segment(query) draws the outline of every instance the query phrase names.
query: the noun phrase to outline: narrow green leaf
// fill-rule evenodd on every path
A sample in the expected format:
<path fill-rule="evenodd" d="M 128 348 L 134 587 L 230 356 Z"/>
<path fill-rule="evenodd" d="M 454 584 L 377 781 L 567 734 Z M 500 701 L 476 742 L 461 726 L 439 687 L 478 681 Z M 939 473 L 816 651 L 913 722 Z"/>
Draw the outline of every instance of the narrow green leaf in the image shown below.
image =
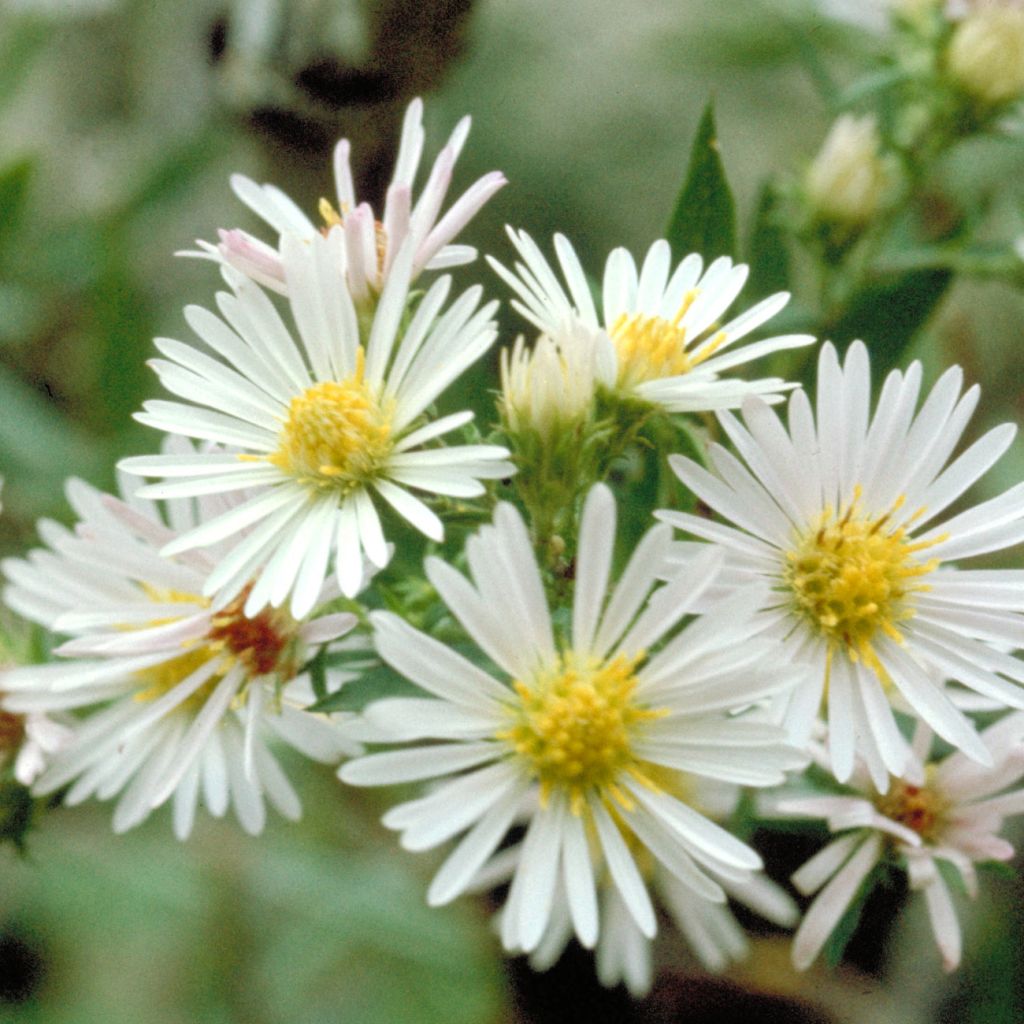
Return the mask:
<path fill-rule="evenodd" d="M 0 252 L 5 249 L 14 235 L 22 217 L 34 167 L 33 162 L 28 159 L 22 159 L 8 165 L 0 171 Z"/>
<path fill-rule="evenodd" d="M 982 871 L 987 872 L 996 877 L 1013 882 L 1017 880 L 1018 874 L 1014 867 L 1010 864 L 1000 861 L 989 860 L 981 862 L 976 866 Z"/>
<path fill-rule="evenodd" d="M 386 697 L 405 696 L 424 696 L 423 691 L 399 675 L 387 665 L 380 664 L 369 669 L 334 692 L 321 697 L 317 694 L 318 700 L 307 709 L 311 711 L 322 713 L 342 711 L 362 711 L 370 701 Z"/>
<path fill-rule="evenodd" d="M 124 256 L 126 245 L 123 232 L 112 226 L 106 234 L 108 244 L 102 268 L 94 288 L 89 292 L 86 318 L 88 343 L 92 345 L 96 365 L 102 368 L 102 384 L 97 394 L 99 400 L 90 410 L 92 425 L 99 433 L 112 428 L 119 430 L 140 405 L 152 386 L 152 375 L 146 363 L 146 357 L 151 351 L 152 324 L 148 298 L 136 285 Z"/>
<path fill-rule="evenodd" d="M 704 111 L 691 152 L 685 181 L 679 196 L 666 233 L 676 259 L 697 251 L 709 260 L 722 255 L 736 255 L 735 205 L 720 155 L 714 117 L 713 105 L 710 101 Z"/>
<path fill-rule="evenodd" d="M 770 181 L 766 179 L 760 191 L 748 251 L 750 274 L 745 290 L 751 299 L 764 297 L 789 288 L 790 274 L 790 255 L 787 247 L 785 234 L 778 220 L 778 198 Z"/>
<path fill-rule="evenodd" d="M 318 704 L 329 697 L 326 680 L 326 663 L 327 647 L 323 645 L 307 666 L 307 670 L 309 674 L 313 691 Z"/>

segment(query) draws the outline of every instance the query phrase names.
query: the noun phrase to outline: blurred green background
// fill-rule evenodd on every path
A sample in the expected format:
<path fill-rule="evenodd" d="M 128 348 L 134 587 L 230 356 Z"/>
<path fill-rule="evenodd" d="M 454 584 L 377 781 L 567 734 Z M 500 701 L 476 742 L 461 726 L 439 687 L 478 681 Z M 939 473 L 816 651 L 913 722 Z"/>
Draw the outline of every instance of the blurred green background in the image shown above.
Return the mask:
<path fill-rule="evenodd" d="M 543 241 L 558 229 L 573 239 L 596 274 L 614 244 L 640 251 L 665 230 L 702 108 L 714 97 L 723 156 L 746 232 L 760 182 L 768 175 L 799 174 L 820 144 L 829 120 L 805 63 L 813 45 L 840 81 L 854 76 L 878 43 L 799 4 L 662 0 L 620 5 L 597 0 L 407 0 L 235 0 L 7 0 L 0 11 L 0 469 L 5 480 L 0 552 L 23 551 L 32 541 L 37 516 L 67 517 L 61 481 L 72 473 L 109 487 L 116 457 L 151 450 L 159 440 L 129 417 L 157 387 L 146 365 L 154 335 L 188 338 L 180 308 L 189 301 L 209 305 L 219 281 L 210 265 L 171 256 L 221 227 L 260 228 L 227 188 L 232 170 L 277 183 L 312 211 L 317 197 L 334 193 L 327 156 L 337 135 L 352 137 L 363 185 L 375 200 L 387 180 L 398 121 L 409 97 L 424 93 L 430 156 L 463 112 L 475 118 L 453 189 L 496 167 L 511 181 L 461 239 L 507 260 L 503 223 L 525 227 Z M 391 1022 L 464 1024 L 547 1018 L 516 996 L 518 982 L 506 978 L 482 909 L 469 903 L 428 913 L 421 894 L 432 863 L 400 853 L 376 823 L 381 804 L 341 793 L 328 771 L 302 766 L 308 816 L 299 827 L 274 822 L 258 841 L 243 837 L 231 823 L 203 822 L 187 846 L 175 842 L 162 812 L 128 837 L 113 838 L 105 805 L 53 813 L 30 839 L 27 858 L 0 850 L 0 1021 L 288 1024 Z M 739 986 L 817 1003 L 825 1020 L 1007 1024 L 1021 1019 L 1015 977 L 1021 936 L 1020 883 L 995 877 L 970 925 L 964 970 L 942 982 L 919 906 L 901 922 L 887 978 L 794 976 L 770 941 L 735 978 Z M 1003 284 L 958 284 L 914 343 L 930 372 L 957 360 L 986 395 L 971 437 L 995 422 L 1020 418 L 1023 296 Z M 949 162 L 951 188 L 1002 190 L 989 218 L 994 236 L 1024 231 L 1021 147 L 979 142 Z M 1022 478 L 1024 447 L 1018 442 L 986 483 L 992 492 Z M 566 1003 L 559 1019 L 600 1021 L 610 1009 Z M 694 1020 L 663 995 L 649 1019 Z M 480 263 L 460 272 L 505 297 L 496 278 Z M 503 308 L 506 341 L 523 325 Z"/>

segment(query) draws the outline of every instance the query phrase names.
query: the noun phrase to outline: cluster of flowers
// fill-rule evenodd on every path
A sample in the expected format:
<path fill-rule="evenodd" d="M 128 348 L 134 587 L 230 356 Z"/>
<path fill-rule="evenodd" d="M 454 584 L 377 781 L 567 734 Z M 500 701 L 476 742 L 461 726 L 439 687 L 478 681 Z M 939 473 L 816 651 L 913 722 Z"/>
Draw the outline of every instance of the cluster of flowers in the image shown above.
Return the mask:
<path fill-rule="evenodd" d="M 818 0 L 823 13 L 879 35 L 883 57 L 879 77 L 894 89 L 887 105 L 874 104 L 874 112 L 856 114 L 848 110 L 838 117 L 798 189 L 813 231 L 836 252 L 904 203 L 920 182 L 922 161 L 932 160 L 950 143 L 987 129 L 999 134 L 1015 134 L 1014 119 L 1024 92 L 1024 5 L 1018 0 Z"/>
<path fill-rule="evenodd" d="M 745 787 L 779 787 L 814 759 L 843 794 L 771 794 L 765 814 L 823 817 L 838 836 L 793 877 L 804 894 L 823 888 L 796 932 L 794 962 L 809 965 L 875 866 L 902 868 L 925 895 L 946 966 L 959 960 L 958 927 L 939 862 L 951 864 L 973 890 L 975 861 L 1009 858 L 1002 819 L 1024 811 L 1024 757 L 1024 716 L 1010 713 L 979 734 L 970 715 L 1024 706 L 1024 665 L 1010 653 L 1024 640 L 1024 572 L 952 565 L 1024 541 L 1024 485 L 953 516 L 942 515 L 1008 449 L 1015 429 L 998 426 L 950 461 L 979 398 L 952 368 L 920 403 L 921 365 L 888 375 L 873 412 L 867 347 L 821 348 L 816 402 L 781 378 L 743 379 L 725 372 L 769 354 L 813 343 L 805 334 L 741 343 L 787 304 L 781 293 L 728 320 L 748 270 L 727 258 L 674 260 L 666 241 L 654 242 L 640 266 L 621 248 L 608 257 L 598 303 L 571 243 L 555 237 L 556 269 L 526 233 L 509 232 L 520 259 L 511 269 L 490 261 L 541 336 L 502 354 L 501 446 L 466 433 L 469 411 L 437 416 L 435 400 L 496 341 L 495 306 L 476 285 L 449 303 L 449 276 L 412 290 L 420 276 L 474 259 L 454 237 L 505 180 L 487 174 L 441 214 L 469 119 L 459 123 L 414 202 L 413 186 L 424 142 L 419 101 L 410 106 L 382 218 L 354 195 L 347 141 L 336 147 L 337 206 L 324 200 L 318 227 L 278 189 L 236 176 L 233 190 L 278 233 L 273 245 L 235 229 L 197 253 L 216 262 L 229 290 L 217 294 L 217 312 L 190 305 L 184 316 L 204 347 L 159 338 L 153 368 L 175 400 L 149 401 L 137 419 L 168 434 L 161 453 L 122 461 L 121 498 L 74 480 L 67 488 L 78 525 L 39 524 L 45 547 L 4 563 L 8 607 L 67 639 L 50 662 L 3 671 L 4 713 L 28 730 L 18 774 L 38 795 L 63 791 L 65 803 L 116 798 L 114 830 L 127 830 L 170 801 L 176 835 L 188 837 L 200 802 L 216 817 L 231 807 L 246 831 L 262 829 L 267 800 L 286 818 L 300 815 L 299 799 L 273 752 L 279 740 L 317 761 L 337 763 L 347 785 L 429 784 L 383 819 L 413 851 L 458 840 L 429 885 L 430 904 L 510 882 L 498 925 L 504 947 L 550 965 L 571 937 L 596 950 L 599 977 L 642 993 L 650 984 L 658 901 L 712 969 L 742 954 L 747 942 L 726 901 L 735 899 L 784 927 L 799 919 L 795 900 L 761 873 L 761 857 L 724 827 Z M 715 414 L 726 444 L 708 443 L 705 461 L 661 451 L 691 501 L 664 509 L 630 552 L 616 542 L 617 504 L 592 453 L 613 426 L 689 413 Z M 429 556 L 424 572 L 453 629 L 473 642 L 450 645 L 374 602 L 375 577 L 391 560 L 396 519 L 441 542 L 449 511 L 480 507 L 488 518 L 453 561 Z M 358 642 L 425 694 L 381 697 L 356 714 L 315 710 L 352 678 L 329 654 Z M 934 733 L 956 751 L 927 764 Z M 327 669 L 315 688 L 310 663 L 325 649 Z M 559 539 L 541 532 L 541 521 L 564 524 Z M 774 410 L 789 395 L 785 424 Z"/>

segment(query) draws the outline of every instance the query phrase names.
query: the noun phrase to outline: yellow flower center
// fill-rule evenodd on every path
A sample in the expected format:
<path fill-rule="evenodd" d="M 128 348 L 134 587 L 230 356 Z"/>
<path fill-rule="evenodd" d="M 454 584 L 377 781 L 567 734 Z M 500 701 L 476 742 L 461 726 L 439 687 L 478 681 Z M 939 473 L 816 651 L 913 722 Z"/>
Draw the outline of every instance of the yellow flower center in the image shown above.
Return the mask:
<path fill-rule="evenodd" d="M 190 643 L 181 655 L 139 671 L 135 674 L 144 687 L 134 696 L 137 701 L 150 701 L 162 696 L 220 654 L 219 670 L 179 707 L 194 713 L 203 705 L 227 672 L 238 663 L 246 669 L 246 677 L 235 698 L 235 706 L 244 705 L 248 684 L 255 677 L 273 674 L 278 687 L 292 678 L 298 667 L 295 621 L 285 609 L 266 608 L 251 617 L 244 615 L 244 607 L 251 587 L 247 587 L 230 604 L 212 617 L 210 629 L 204 637 Z M 204 606 L 209 600 L 197 596 L 146 588 L 152 598 L 161 601 L 191 601 Z M 155 625 L 174 620 L 163 619 L 148 624 Z"/>
<path fill-rule="evenodd" d="M 841 648 L 853 662 L 861 660 L 883 674 L 872 644 L 879 631 L 900 643 L 903 637 L 896 626 L 914 616 L 913 593 L 929 588 L 918 580 L 935 569 L 939 560 L 922 561 L 916 557 L 919 552 L 938 543 L 941 538 L 915 542 L 907 537 L 907 529 L 920 512 L 903 525 L 890 527 L 890 520 L 906 499 L 900 497 L 889 511 L 875 518 L 859 511 L 860 487 L 841 515 L 827 508 L 818 523 L 797 539 L 793 549 L 787 552 L 783 577 L 791 592 L 795 610 L 826 638 L 831 652 Z"/>
<path fill-rule="evenodd" d="M 291 400 L 287 419 L 281 430 L 277 449 L 267 460 L 305 483 L 318 488 L 332 488 L 349 491 L 373 478 L 381 469 L 392 449 L 389 409 L 384 407 L 375 391 L 364 379 L 364 355 L 361 347 L 358 351 L 356 372 L 344 381 L 328 381 L 315 384 Z"/>
<path fill-rule="evenodd" d="M 569 652 L 560 656 L 552 666 L 529 683 L 517 681 L 512 685 L 520 700 L 513 706 L 514 725 L 498 734 L 527 762 L 541 785 L 541 799 L 545 803 L 555 789 L 567 793 L 574 814 L 582 813 L 588 793 L 610 796 L 625 808 L 633 806 L 618 784 L 626 773 L 647 784 L 645 764 L 637 759 L 633 747 L 639 725 L 666 712 L 640 706 L 633 696 L 638 682 L 634 671 L 644 654 L 628 657 L 622 654 L 604 663 Z"/>
<path fill-rule="evenodd" d="M 619 365 L 618 384 L 622 387 L 631 387 L 646 381 L 681 375 L 688 372 L 711 356 L 726 341 L 726 334 L 719 332 L 698 348 L 688 352 L 687 345 L 691 340 L 681 322 L 700 292 L 694 289 L 688 292 L 672 321 L 642 313 L 622 313 L 612 325 L 610 334 L 617 350 Z"/>
<path fill-rule="evenodd" d="M 926 783 L 922 786 L 913 785 L 901 780 L 893 780 L 889 793 L 876 798 L 875 805 L 880 813 L 916 833 L 925 841 L 935 841 L 943 824 L 943 817 L 949 802 Z"/>

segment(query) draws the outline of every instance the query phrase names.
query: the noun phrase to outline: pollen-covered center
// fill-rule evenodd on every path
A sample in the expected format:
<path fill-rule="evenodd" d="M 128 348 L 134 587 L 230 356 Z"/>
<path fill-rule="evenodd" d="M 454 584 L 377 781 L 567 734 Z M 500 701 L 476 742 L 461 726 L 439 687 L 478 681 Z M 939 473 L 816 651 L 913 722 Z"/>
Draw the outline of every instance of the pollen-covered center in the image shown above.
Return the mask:
<path fill-rule="evenodd" d="M 790 589 L 795 610 L 825 638 L 831 649 L 841 648 L 853 662 L 859 660 L 879 668 L 872 644 L 880 632 L 899 642 L 903 641 L 897 625 L 914 616 L 913 594 L 928 587 L 919 581 L 938 565 L 938 560 L 920 560 L 918 554 L 939 541 L 914 541 L 906 535 L 911 520 L 893 528 L 890 521 L 905 499 L 899 499 L 888 512 L 874 517 L 860 512 L 860 492 L 858 488 L 851 503 L 838 515 L 827 509 L 818 523 L 803 533 L 786 556 L 783 578 Z"/>
<path fill-rule="evenodd" d="M 206 646 L 213 651 L 222 651 L 231 662 L 240 662 L 251 677 L 275 673 L 282 682 L 291 678 L 296 670 L 295 658 L 296 622 L 285 608 L 266 607 L 253 616 L 246 616 L 243 609 L 251 587 L 247 587 L 228 605 L 212 617 L 210 629 L 205 639 Z"/>
<path fill-rule="evenodd" d="M 529 682 L 517 681 L 513 685 L 519 700 L 514 707 L 515 724 L 498 735 L 529 763 L 541 786 L 541 800 L 548 800 L 553 790 L 560 789 L 568 793 L 573 811 L 580 812 L 587 792 L 607 791 L 621 803 L 629 803 L 616 785 L 624 772 L 640 776 L 634 748 L 637 726 L 663 712 L 641 706 L 635 699 L 636 667 L 643 656 L 628 657 L 621 655 L 605 662 L 579 657 L 570 652 L 560 656 L 552 666 Z"/>
<path fill-rule="evenodd" d="M 616 347 L 619 365 L 618 382 L 620 386 L 633 386 L 646 381 L 685 374 L 711 356 L 724 342 L 726 336 L 720 332 L 688 352 L 686 346 L 692 342 L 682 321 L 699 293 L 695 290 L 690 290 L 672 320 L 642 313 L 622 313 L 611 326 L 610 335 Z"/>
<path fill-rule="evenodd" d="M 887 794 L 877 797 L 875 801 L 877 810 L 886 817 L 902 825 L 919 835 L 923 841 L 931 841 L 936 838 L 943 824 L 943 816 L 947 808 L 947 801 L 928 784 L 921 786 L 911 784 L 901 780 L 894 780 Z"/>
<path fill-rule="evenodd" d="M 233 667 L 240 664 L 245 670 L 245 678 L 235 698 L 236 706 L 244 703 L 249 680 L 272 673 L 278 686 L 293 677 L 297 669 L 296 623 L 285 609 L 265 608 L 254 616 L 245 616 L 244 606 L 251 587 L 247 587 L 225 608 L 211 616 L 210 627 L 204 636 L 187 644 L 181 654 L 135 673 L 142 687 L 135 695 L 136 700 L 147 701 L 159 698 L 214 659 L 218 660 L 217 669 L 210 678 L 179 707 L 195 712 L 209 698 L 216 686 Z M 154 591 L 151 596 L 161 601 L 190 599 L 201 606 L 209 603 L 196 595 L 172 595 L 165 591 Z M 150 626 L 174 620 L 154 620 Z"/>
<path fill-rule="evenodd" d="M 359 349 L 356 373 L 342 381 L 326 381 L 315 384 L 291 400 L 287 419 L 280 432 L 277 450 L 268 457 L 270 462 L 303 482 L 321 488 L 335 488 L 345 491 L 365 483 L 379 473 L 392 449 L 392 439 L 389 410 L 381 401 L 376 391 L 364 379 L 362 350 Z"/>

